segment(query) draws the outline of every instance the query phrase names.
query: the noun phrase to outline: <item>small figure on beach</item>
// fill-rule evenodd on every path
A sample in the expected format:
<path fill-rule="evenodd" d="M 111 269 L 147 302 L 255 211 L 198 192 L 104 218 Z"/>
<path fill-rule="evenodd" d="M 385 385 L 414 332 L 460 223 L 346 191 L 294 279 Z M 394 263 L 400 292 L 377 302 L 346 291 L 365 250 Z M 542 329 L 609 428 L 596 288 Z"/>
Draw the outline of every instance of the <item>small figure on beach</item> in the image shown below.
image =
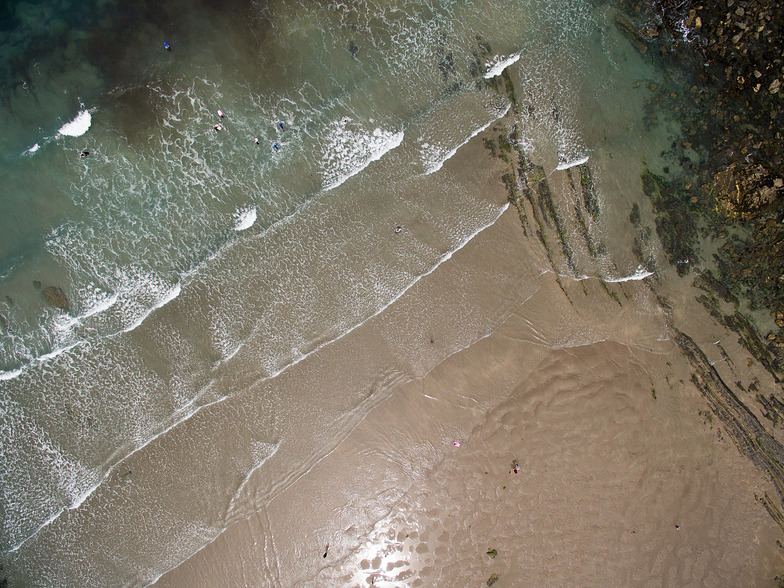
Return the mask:
<path fill-rule="evenodd" d="M 284 131 L 285 131 L 284 125 L 283 122 L 280 121 L 277 123 L 281 130 Z"/>
<path fill-rule="evenodd" d="M 218 109 L 217 112 L 218 115 L 221 119 L 224 118 L 225 115 L 224 114 L 222 111 L 223 110 Z"/>
<path fill-rule="evenodd" d="M 279 151 L 279 147 L 277 143 L 273 143 L 272 148 L 277 152 Z"/>
<path fill-rule="evenodd" d="M 217 123 L 213 125 L 213 128 L 217 131 L 221 131 L 223 126 L 218 123 Z"/>
<path fill-rule="evenodd" d="M 512 472 L 515 474 L 519 473 L 520 467 L 518 462 L 515 458 L 512 463 Z"/>
<path fill-rule="evenodd" d="M 403 229 L 401 225 L 396 225 L 394 229 L 395 234 L 397 234 L 401 233 Z"/>
<path fill-rule="evenodd" d="M 171 47 L 168 42 L 164 41 L 163 44 L 164 49 L 168 51 L 171 51 Z"/>
<path fill-rule="evenodd" d="M 83 150 L 80 154 L 80 158 L 84 158 L 89 156 L 90 152 L 87 150 Z"/>
<path fill-rule="evenodd" d="M 254 143 L 257 145 L 261 144 L 260 143 L 260 142 L 258 138 L 259 137 L 254 137 Z"/>
<path fill-rule="evenodd" d="M 327 556 L 328 551 L 329 547 L 329 543 L 327 543 L 325 547 L 324 554 L 323 553 L 323 558 L 326 558 Z"/>

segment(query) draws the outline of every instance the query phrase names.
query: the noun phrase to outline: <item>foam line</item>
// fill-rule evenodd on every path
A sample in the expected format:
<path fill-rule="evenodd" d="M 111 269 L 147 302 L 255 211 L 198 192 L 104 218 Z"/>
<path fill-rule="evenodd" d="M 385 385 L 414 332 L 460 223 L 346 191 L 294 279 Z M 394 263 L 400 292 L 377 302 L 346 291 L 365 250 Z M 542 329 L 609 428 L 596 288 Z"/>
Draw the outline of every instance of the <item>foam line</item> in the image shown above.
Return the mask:
<path fill-rule="evenodd" d="M 504 117 L 509 111 L 511 104 L 509 104 L 503 112 L 496 118 L 491 120 L 484 125 L 476 129 L 468 136 L 464 140 L 464 141 L 448 152 L 445 157 L 436 163 L 435 163 L 424 172 L 424 175 L 429 175 L 441 169 L 446 161 L 447 161 L 456 154 L 458 150 L 476 136 L 485 130 L 496 121 Z"/>
<path fill-rule="evenodd" d="M 653 275 L 655 272 L 647 270 L 643 267 L 639 266 L 635 273 L 629 276 L 617 278 L 610 278 L 603 280 L 606 282 L 613 283 L 617 283 L 631 281 L 639 281 Z"/>
<path fill-rule="evenodd" d="M 367 147 L 370 152 L 364 161 L 357 162 L 353 169 L 346 170 L 343 174 L 339 174 L 337 178 L 326 182 L 323 188 L 326 192 L 339 186 L 352 177 L 366 169 L 371 163 L 379 160 L 386 154 L 401 145 L 404 138 L 404 131 L 386 134 L 380 129 L 376 129 L 370 139 Z"/>
<path fill-rule="evenodd" d="M 496 56 L 492 62 L 487 62 L 485 66 L 489 69 L 483 76 L 486 80 L 501 75 L 504 70 L 515 63 L 520 59 L 520 53 L 515 53 L 506 57 Z"/>
<path fill-rule="evenodd" d="M 156 304 L 152 306 L 135 321 L 132 324 L 117 333 L 126 333 L 132 331 L 142 324 L 147 317 L 156 310 L 164 306 L 176 298 L 181 292 L 181 284 L 179 282 L 161 298 Z"/>
<path fill-rule="evenodd" d="M 383 312 L 398 300 L 423 278 L 431 274 L 465 246 L 479 234 L 494 225 L 511 204 L 506 202 L 493 219 L 470 234 L 454 249 L 441 256 L 436 264 L 428 271 L 418 276 L 406 287 L 391 300 L 369 316 L 335 338 L 322 343 L 315 348 L 268 376 L 260 379 L 261 382 L 272 380 L 287 370 L 323 348 L 343 338 Z M 130 457 L 160 437 L 195 415 L 201 410 L 230 398 L 230 396 L 223 396 L 212 401 L 198 406 L 145 441 L 132 451 L 121 457 L 112 465 L 108 467 L 103 477 L 85 493 L 72 502 L 70 506 L 61 509 L 51 516 L 32 533 L 10 549 L 9 552 L 15 552 L 47 526 L 55 520 L 66 510 L 71 510 L 79 507 L 108 477 L 116 465 Z M 178 295 L 180 288 L 179 283 L 171 292 L 176 294 L 165 297 L 169 299 L 155 307 L 159 308 Z M 193 407 L 195 401 L 202 395 L 198 395 L 186 406 Z"/>
<path fill-rule="evenodd" d="M 556 166 L 556 170 L 564 170 L 581 165 L 586 164 L 589 160 L 590 156 L 586 156 L 584 157 L 570 162 L 566 161 L 560 163 Z"/>
<path fill-rule="evenodd" d="M 120 457 L 111 465 L 107 469 L 102 477 L 94 484 L 71 502 L 68 506 L 61 508 L 53 514 L 30 534 L 8 550 L 9 554 L 17 551 L 26 543 L 33 538 L 43 529 L 52 523 L 66 510 L 73 510 L 81 506 L 110 475 L 118 464 L 134 455 L 148 445 L 197 413 L 202 409 L 226 400 L 229 396 L 224 396 L 199 406 L 164 428 L 131 451 Z M 195 401 L 203 395 L 199 394 L 178 412 L 183 413 L 185 409 L 193 407 Z M 208 383 L 203 390 L 209 387 Z M 176 412 L 171 416 L 176 416 Z"/>
<path fill-rule="evenodd" d="M 423 278 L 431 274 L 440 266 L 451 258 L 455 253 L 463 248 L 475 237 L 481 232 L 495 224 L 497 221 L 509 207 L 510 203 L 506 202 L 502 207 L 499 212 L 492 221 L 478 229 L 463 240 L 455 249 L 450 251 L 440 258 L 436 264 L 428 271 L 418 276 L 391 300 L 365 319 L 333 339 L 322 343 L 312 350 L 293 361 L 276 372 L 271 373 L 267 379 L 273 379 L 291 367 L 295 365 L 321 349 L 341 339 L 383 312 L 398 300 L 417 283 Z"/>

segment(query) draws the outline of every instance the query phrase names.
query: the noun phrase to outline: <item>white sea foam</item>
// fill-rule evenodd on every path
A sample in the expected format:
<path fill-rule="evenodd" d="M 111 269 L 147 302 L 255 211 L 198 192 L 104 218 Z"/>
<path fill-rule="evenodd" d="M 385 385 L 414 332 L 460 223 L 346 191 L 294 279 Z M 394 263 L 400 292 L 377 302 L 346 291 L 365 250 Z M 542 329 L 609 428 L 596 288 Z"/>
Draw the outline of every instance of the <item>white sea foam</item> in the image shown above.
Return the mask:
<path fill-rule="evenodd" d="M 359 173 L 369 165 L 400 145 L 404 137 L 404 132 L 387 130 L 376 128 L 371 132 L 351 128 L 341 120 L 332 124 L 332 129 L 329 134 L 322 159 L 324 174 L 323 189 L 328 190 L 336 188 L 353 176 Z"/>
<path fill-rule="evenodd" d="M 17 368 L 17 369 L 5 371 L 0 371 L 0 381 L 5 380 L 10 380 L 15 378 L 22 374 L 25 368 Z"/>
<path fill-rule="evenodd" d="M 65 124 L 59 129 L 58 134 L 68 136 L 77 137 L 85 134 L 91 125 L 91 113 L 87 110 L 81 110 L 73 120 Z"/>
<path fill-rule="evenodd" d="M 164 306 L 179 296 L 181 292 L 181 284 L 177 283 L 152 305 L 139 314 L 130 324 L 123 328 L 121 332 L 128 332 L 132 331 L 141 325 L 148 316 L 158 309 Z"/>
<path fill-rule="evenodd" d="M 63 347 L 58 347 L 47 353 L 39 356 L 34 360 L 39 363 L 43 363 L 52 359 L 64 353 L 80 344 L 80 342 L 78 341 L 62 346 Z"/>
<path fill-rule="evenodd" d="M 119 300 L 119 294 L 110 294 L 101 290 L 96 289 L 93 294 L 93 298 L 90 302 L 87 309 L 81 314 L 76 316 L 67 315 L 58 315 L 54 320 L 54 326 L 55 330 L 63 332 L 69 330 L 73 327 L 82 324 L 83 320 L 108 310 Z"/>
<path fill-rule="evenodd" d="M 642 266 L 639 266 L 635 273 L 629 276 L 616 278 L 609 278 L 604 280 L 605 282 L 616 283 L 631 281 L 637 281 L 642 280 L 654 274 L 654 272 L 646 269 Z"/>
<path fill-rule="evenodd" d="M 556 170 L 564 170 L 584 164 L 588 162 L 591 156 L 584 156 L 584 157 L 570 161 L 563 161 L 556 166 Z"/>
<path fill-rule="evenodd" d="M 36 143 L 24 152 L 27 154 L 32 154 L 39 150 L 41 146 L 37 143 Z"/>
<path fill-rule="evenodd" d="M 257 218 L 257 210 L 254 206 L 243 210 L 238 210 L 235 214 L 235 222 L 234 231 L 242 231 L 251 227 L 255 222 Z"/>
<path fill-rule="evenodd" d="M 520 53 L 515 53 L 508 56 L 496 56 L 493 60 L 486 63 L 487 71 L 483 76 L 486 80 L 500 75 L 505 69 L 519 60 L 521 55 Z"/>
<path fill-rule="evenodd" d="M 460 148 L 466 144 L 473 138 L 485 130 L 497 120 L 504 117 L 508 112 L 512 105 L 508 104 L 504 110 L 495 118 L 491 120 L 484 125 L 479 127 L 473 131 L 460 142 L 457 146 L 447 149 L 440 146 L 427 143 L 422 143 L 422 155 L 426 161 L 424 175 L 429 175 L 441 169 L 446 161 L 455 155 Z"/>

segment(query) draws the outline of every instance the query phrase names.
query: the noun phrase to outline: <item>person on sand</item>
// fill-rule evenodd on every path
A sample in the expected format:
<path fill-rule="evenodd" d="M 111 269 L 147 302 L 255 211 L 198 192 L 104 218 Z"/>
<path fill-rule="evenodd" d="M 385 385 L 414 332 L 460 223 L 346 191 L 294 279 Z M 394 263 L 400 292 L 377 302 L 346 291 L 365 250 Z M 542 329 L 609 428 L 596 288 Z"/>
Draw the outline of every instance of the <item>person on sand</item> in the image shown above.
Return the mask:
<path fill-rule="evenodd" d="M 397 225 L 394 230 L 395 234 L 397 234 L 401 233 L 403 229 L 401 225 Z"/>

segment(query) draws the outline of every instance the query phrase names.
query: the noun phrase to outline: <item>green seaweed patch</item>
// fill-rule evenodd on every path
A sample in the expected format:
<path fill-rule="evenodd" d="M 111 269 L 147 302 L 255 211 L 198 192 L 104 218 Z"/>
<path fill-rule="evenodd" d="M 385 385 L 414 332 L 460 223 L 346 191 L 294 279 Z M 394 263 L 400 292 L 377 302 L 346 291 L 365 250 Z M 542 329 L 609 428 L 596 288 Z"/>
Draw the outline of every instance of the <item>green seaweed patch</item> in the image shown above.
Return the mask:
<path fill-rule="evenodd" d="M 696 276 L 693 282 L 694 286 L 714 296 L 718 297 L 738 308 L 739 304 L 738 298 L 734 296 L 726 285 L 714 277 L 709 269 L 704 271 L 695 271 Z"/>
<path fill-rule="evenodd" d="M 635 228 L 639 228 L 641 225 L 641 215 L 639 206 L 637 203 L 633 203 L 629 218 L 631 223 Z"/>
<path fill-rule="evenodd" d="M 595 185 L 590 167 L 586 164 L 582 164 L 578 167 L 580 178 L 580 184 L 583 198 L 584 206 L 594 220 L 597 221 L 599 214 L 599 208 L 595 190 Z"/>
<path fill-rule="evenodd" d="M 500 578 L 500 577 L 497 573 L 493 573 L 486 582 L 487 586 L 491 586 L 497 582 Z"/>
<path fill-rule="evenodd" d="M 678 275 L 682 276 L 689 272 L 691 266 L 697 264 L 698 258 L 696 251 L 698 235 L 696 224 L 689 209 L 687 197 L 675 186 L 646 168 L 641 175 L 643 190 L 650 200 L 656 214 L 655 219 L 656 231 L 661 241 L 669 262 L 676 267 Z"/>
<path fill-rule="evenodd" d="M 600 280 L 601 285 L 606 294 L 622 307 L 622 303 L 618 296 L 614 291 L 610 290 L 606 283 Z"/>
<path fill-rule="evenodd" d="M 486 552 L 487 554 L 490 558 L 494 558 L 496 557 L 498 553 L 496 549 L 494 548 L 492 549 L 491 549 Z"/>
<path fill-rule="evenodd" d="M 497 157 L 496 145 L 492 138 L 484 137 L 483 140 L 483 144 L 486 149 L 488 149 L 493 157 Z"/>
<path fill-rule="evenodd" d="M 503 79 L 505 91 L 510 101 L 515 112 L 517 112 L 517 101 L 515 93 L 514 83 L 509 72 L 509 68 L 503 70 L 501 74 L 501 78 Z"/>
<path fill-rule="evenodd" d="M 501 133 L 498 138 L 499 152 L 499 156 L 504 162 L 511 163 L 510 157 L 513 151 L 513 147 L 508 136 Z"/>
<path fill-rule="evenodd" d="M 725 315 L 722 320 L 725 326 L 738 334 L 740 343 L 771 374 L 776 382 L 781 382 L 778 374 L 782 372 L 782 367 L 781 362 L 775 354 L 771 353 L 763 342 L 758 332 L 749 319 L 737 311 L 732 315 Z"/>
<path fill-rule="evenodd" d="M 547 212 L 549 214 L 561 245 L 563 254 L 570 270 L 574 270 L 573 255 L 567 240 L 561 219 L 557 212 L 549 185 L 545 178 L 537 183 L 538 201 L 544 218 L 547 218 Z"/>

